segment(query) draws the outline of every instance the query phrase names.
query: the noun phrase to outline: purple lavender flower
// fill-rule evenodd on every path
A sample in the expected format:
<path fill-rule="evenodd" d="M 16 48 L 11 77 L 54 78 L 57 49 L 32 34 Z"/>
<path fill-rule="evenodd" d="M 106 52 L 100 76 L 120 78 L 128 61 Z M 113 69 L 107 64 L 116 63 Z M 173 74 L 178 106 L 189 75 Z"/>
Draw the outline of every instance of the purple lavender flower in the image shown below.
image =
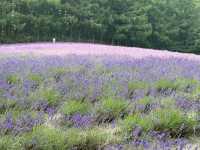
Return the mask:
<path fill-rule="evenodd" d="M 134 139 L 138 138 L 141 134 L 142 132 L 142 128 L 141 127 L 137 127 L 132 131 L 132 135 Z"/>
<path fill-rule="evenodd" d="M 87 115 L 84 115 L 76 114 L 72 116 L 71 119 L 71 120 L 74 125 L 74 127 L 78 128 L 82 128 L 83 126 L 83 128 L 88 127 L 91 125 L 92 121 L 92 117 Z"/>
<path fill-rule="evenodd" d="M 149 142 L 146 140 L 142 139 L 138 139 L 134 141 L 133 140 L 132 145 L 133 145 L 137 147 L 141 147 L 141 145 L 144 149 L 148 149 L 150 146 Z"/>
<path fill-rule="evenodd" d="M 55 113 L 56 112 L 55 108 L 48 107 L 46 110 L 47 114 L 48 112 L 49 117 L 52 117 Z"/>
<path fill-rule="evenodd" d="M 11 130 L 14 126 L 14 121 L 12 116 L 13 115 L 9 113 L 6 117 L 6 120 L 4 121 L 5 127 L 6 129 Z"/>

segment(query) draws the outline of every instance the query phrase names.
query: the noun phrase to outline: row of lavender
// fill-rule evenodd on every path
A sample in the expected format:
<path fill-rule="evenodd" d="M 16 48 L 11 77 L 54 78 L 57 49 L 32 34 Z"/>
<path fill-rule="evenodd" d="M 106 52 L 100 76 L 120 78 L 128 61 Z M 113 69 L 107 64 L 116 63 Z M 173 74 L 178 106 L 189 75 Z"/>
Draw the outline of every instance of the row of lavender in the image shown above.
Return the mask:
<path fill-rule="evenodd" d="M 200 62 L 177 58 L 163 59 L 150 57 L 142 59 L 135 59 L 127 57 L 103 56 L 80 56 L 72 55 L 64 57 L 11 57 L 1 58 L 0 63 L 0 149 L 40 149 L 44 150 L 57 149 L 161 149 L 181 148 L 191 142 L 190 138 L 198 138 L 200 130 L 200 67 Z"/>

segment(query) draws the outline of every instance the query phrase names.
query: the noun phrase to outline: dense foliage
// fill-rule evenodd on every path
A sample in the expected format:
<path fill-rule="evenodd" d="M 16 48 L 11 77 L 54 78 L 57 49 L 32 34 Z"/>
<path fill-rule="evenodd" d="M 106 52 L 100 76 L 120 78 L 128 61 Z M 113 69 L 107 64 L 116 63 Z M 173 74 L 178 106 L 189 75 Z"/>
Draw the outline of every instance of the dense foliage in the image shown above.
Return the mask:
<path fill-rule="evenodd" d="M 200 43 L 200 30 L 199 26 L 200 20 L 199 1 L 195 0 L 131 0 L 1 0 L 0 7 L 0 43 L 20 42 L 43 41 L 50 41 L 54 37 L 60 41 L 79 41 L 94 42 L 112 44 L 131 46 L 148 47 L 152 48 L 167 49 L 179 51 L 199 53 Z"/>
<path fill-rule="evenodd" d="M 6 57 L 0 59 L 0 149 L 3 150 L 53 150 L 57 149 L 62 150 L 110 150 L 143 149 L 152 150 L 181 149 L 190 143 L 196 143 L 190 138 L 199 139 L 200 127 L 200 72 L 199 70 L 200 62 L 192 61 L 181 58 L 168 58 L 164 59 L 151 57 L 140 59 L 135 59 L 123 56 L 79 56 L 73 55 L 62 57 L 55 56 L 37 57 Z M 199 149 L 200 145 L 193 145 L 191 149 Z"/>

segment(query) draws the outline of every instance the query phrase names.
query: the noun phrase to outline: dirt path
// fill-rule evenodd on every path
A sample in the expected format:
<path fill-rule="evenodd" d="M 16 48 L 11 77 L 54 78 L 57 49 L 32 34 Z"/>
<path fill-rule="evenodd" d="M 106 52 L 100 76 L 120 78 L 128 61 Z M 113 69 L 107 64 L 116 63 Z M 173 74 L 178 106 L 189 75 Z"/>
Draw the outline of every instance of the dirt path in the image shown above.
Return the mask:
<path fill-rule="evenodd" d="M 49 43 L 29 43 L 25 44 L 16 44 L 4 45 L 0 45 L 0 55 L 14 55 L 18 54 L 20 55 L 24 54 L 45 55 L 55 55 L 62 56 L 71 54 L 82 55 L 112 55 L 123 56 L 121 55 L 130 56 L 136 58 L 142 58 L 152 56 L 154 57 L 165 58 L 173 57 L 200 61 L 200 56 L 192 54 L 183 54 L 175 52 L 163 51 L 154 50 L 150 49 L 134 48 L 129 47 L 111 46 L 98 44 L 78 43 L 55 43 L 57 44 Z"/>

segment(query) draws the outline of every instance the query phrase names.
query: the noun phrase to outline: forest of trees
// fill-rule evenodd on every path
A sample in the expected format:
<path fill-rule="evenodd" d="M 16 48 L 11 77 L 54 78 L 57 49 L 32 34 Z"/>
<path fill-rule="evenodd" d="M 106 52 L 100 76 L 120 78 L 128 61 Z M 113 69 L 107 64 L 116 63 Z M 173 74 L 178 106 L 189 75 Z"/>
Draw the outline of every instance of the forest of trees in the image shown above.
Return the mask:
<path fill-rule="evenodd" d="M 54 37 L 59 41 L 73 41 L 90 42 L 111 44 L 161 49 L 168 49 L 174 51 L 200 53 L 200 2 L 197 0 L 0 0 L 0 43 L 32 42 L 41 41 L 50 41 Z"/>

